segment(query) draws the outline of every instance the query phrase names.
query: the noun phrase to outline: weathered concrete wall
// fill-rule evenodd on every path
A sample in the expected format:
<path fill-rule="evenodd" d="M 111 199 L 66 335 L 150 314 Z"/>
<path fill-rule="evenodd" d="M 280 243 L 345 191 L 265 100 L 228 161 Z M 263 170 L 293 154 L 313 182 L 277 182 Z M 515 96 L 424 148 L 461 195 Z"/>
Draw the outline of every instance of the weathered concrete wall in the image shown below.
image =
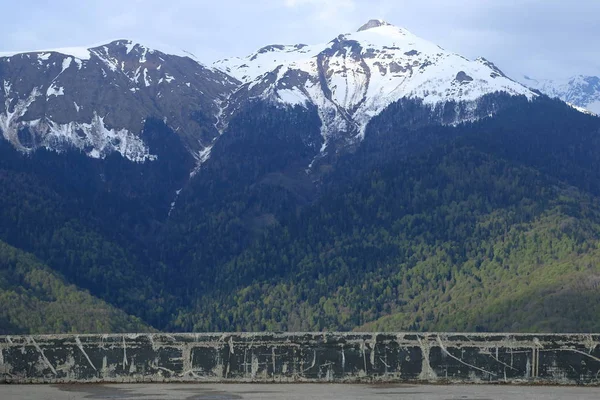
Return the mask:
<path fill-rule="evenodd" d="M 493 334 L 424 334 L 286 333 L 235 334 L 175 334 L 11 336 L 0 337 L 0 382 L 11 383 L 104 382 L 359 382 L 435 382 L 583 384 L 600 385 L 600 335 L 515 335 Z"/>

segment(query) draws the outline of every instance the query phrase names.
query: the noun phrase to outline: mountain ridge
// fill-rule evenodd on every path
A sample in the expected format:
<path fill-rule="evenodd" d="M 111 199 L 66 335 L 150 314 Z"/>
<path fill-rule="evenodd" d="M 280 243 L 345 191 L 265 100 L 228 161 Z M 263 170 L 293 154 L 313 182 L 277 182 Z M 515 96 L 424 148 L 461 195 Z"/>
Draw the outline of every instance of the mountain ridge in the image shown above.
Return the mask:
<path fill-rule="evenodd" d="M 313 45 L 268 45 L 244 58 L 224 59 L 212 64 L 244 83 L 232 96 L 226 111 L 232 114 L 249 98 L 260 98 L 287 105 L 315 104 L 321 116 L 325 146 L 340 133 L 346 143 L 360 142 L 364 137 L 364 131 L 370 119 L 392 103 L 402 98 L 422 98 L 426 104 L 434 105 L 451 101 L 473 103 L 473 108 L 477 108 L 476 100 L 484 95 L 498 91 L 535 98 L 536 94 L 520 84 L 507 78 L 495 65 L 482 58 L 472 61 L 442 48 L 403 29 L 380 20 L 371 20 L 356 32 L 340 35 L 328 43 Z M 455 121 L 474 119 L 475 115 L 461 115 Z"/>
<path fill-rule="evenodd" d="M 57 49 L 38 52 L 0 53 L 0 78 L 3 84 L 0 100 L 5 110 L 0 109 L 0 126 L 5 138 L 24 153 L 42 147 L 62 151 L 70 147 L 99 159 L 114 151 L 133 161 L 142 162 L 156 159 L 140 138 L 144 120 L 149 117 L 162 119 L 179 134 L 200 165 L 210 157 L 212 147 L 232 119 L 253 101 L 266 100 L 285 106 L 316 106 L 321 119 L 321 131 L 324 139 L 321 156 L 355 147 L 363 140 L 367 123 L 393 102 L 403 98 L 421 98 L 433 108 L 437 105 L 451 102 L 463 104 L 450 123 L 472 120 L 482 117 L 477 100 L 484 95 L 498 91 L 534 98 L 537 94 L 510 79 L 492 63 L 482 58 L 471 61 L 418 37 L 407 30 L 380 20 L 370 20 L 356 32 L 340 35 L 328 43 L 313 45 L 268 45 L 247 57 L 219 61 L 208 67 L 188 53 L 167 54 L 131 40 L 122 39 L 94 47 Z M 19 80 L 24 73 L 28 86 Z"/>
<path fill-rule="evenodd" d="M 139 47 L 147 49 L 152 52 L 157 51 L 165 54 L 192 58 L 201 65 L 206 66 L 194 54 L 183 49 L 179 49 L 162 44 L 151 44 L 146 41 L 129 38 L 112 38 L 87 46 L 60 47 L 54 48 L 19 51 L 0 51 L 0 58 L 8 57 L 12 57 L 16 55 L 32 53 L 57 53 L 83 60 L 89 60 L 91 57 L 91 51 L 96 50 L 114 43 L 124 43 L 128 49 L 128 53 L 135 47 Z"/>

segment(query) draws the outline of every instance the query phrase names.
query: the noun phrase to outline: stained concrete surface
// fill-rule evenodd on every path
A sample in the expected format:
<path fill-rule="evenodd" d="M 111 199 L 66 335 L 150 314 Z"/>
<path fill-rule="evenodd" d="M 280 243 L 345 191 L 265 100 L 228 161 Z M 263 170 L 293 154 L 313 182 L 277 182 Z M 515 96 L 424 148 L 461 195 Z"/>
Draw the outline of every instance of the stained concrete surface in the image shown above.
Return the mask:
<path fill-rule="evenodd" d="M 235 400 L 239 399 L 284 400 L 318 399 L 327 400 L 339 399 L 358 400 L 409 400 L 513 400 L 517 399 L 530 400 L 557 400 L 561 399 L 584 400 L 600 399 L 600 388 L 582 387 L 555 387 L 488 385 L 473 385 L 467 386 L 457 385 L 445 386 L 319 384 L 142 384 L 98 385 L 75 384 L 73 385 L 0 385 L 0 400 L 77 400 L 81 399 L 100 400 L 108 399 L 115 400 Z"/>
<path fill-rule="evenodd" d="M 444 383 L 465 384 L 516 383 L 600 386 L 600 335 L 546 334 L 422 333 L 264 333 L 257 333 L 82 335 L 0 336 L 0 383 L 40 383 L 53 384 L 76 383 L 230 383 Z"/>

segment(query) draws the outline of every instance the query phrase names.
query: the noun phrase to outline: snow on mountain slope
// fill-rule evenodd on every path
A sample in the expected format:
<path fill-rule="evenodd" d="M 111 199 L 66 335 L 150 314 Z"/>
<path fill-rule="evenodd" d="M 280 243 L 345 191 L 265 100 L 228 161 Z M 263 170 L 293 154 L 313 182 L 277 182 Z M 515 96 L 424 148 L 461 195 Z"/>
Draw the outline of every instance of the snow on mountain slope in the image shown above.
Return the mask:
<path fill-rule="evenodd" d="M 433 107 L 451 102 L 461 103 L 456 112 L 445 113 L 444 123 L 454 123 L 489 114 L 480 112 L 477 100 L 485 95 L 499 91 L 534 98 L 535 93 L 505 76 L 498 68 L 483 58 L 473 61 L 448 51 L 405 30 L 378 20 L 371 20 L 356 32 L 342 35 L 327 43 L 316 45 L 268 46 L 247 57 L 219 61 L 211 68 L 202 65 L 189 53 L 174 50 L 172 54 L 150 48 L 131 40 L 120 40 L 89 48 L 70 48 L 20 53 L 0 53 L 0 129 L 4 137 L 24 152 L 43 147 L 59 150 L 73 146 L 93 157 L 103 157 L 115 150 L 135 162 L 153 158 L 141 137 L 144 122 L 151 117 L 161 119 L 178 134 L 200 163 L 208 158 L 214 141 L 237 112 L 254 99 L 262 99 L 284 105 L 314 107 L 322 120 L 323 154 L 329 145 L 344 146 L 359 142 L 364 136 L 368 122 L 395 101 L 404 98 L 416 98 Z"/>
<path fill-rule="evenodd" d="M 204 150 L 218 134 L 213 125 L 220 110 L 219 105 L 240 83 L 220 71 L 206 67 L 185 54 L 179 55 L 168 54 L 129 40 L 119 40 L 88 49 L 74 48 L 21 53 L 0 53 L 0 132 L 20 151 L 31 151 L 41 147 L 59 150 L 70 147 L 78 148 L 92 157 L 104 157 L 115 150 L 135 162 L 153 158 L 140 136 L 146 119 L 152 117 L 163 120 L 178 133 L 189 149 L 195 154 Z"/>
<path fill-rule="evenodd" d="M 71 56 L 77 59 L 82 60 L 86 60 L 90 59 L 91 55 L 89 48 L 83 47 L 69 47 L 67 48 L 61 48 L 41 50 L 27 51 L 0 52 L 0 58 L 8 57 L 12 57 L 16 55 L 29 53 L 42 55 L 41 56 L 42 61 L 49 53 L 59 53 L 65 55 Z"/>
<path fill-rule="evenodd" d="M 76 58 L 80 60 L 89 60 L 93 54 L 90 50 L 104 47 L 116 43 L 125 46 L 128 54 L 137 47 L 144 49 L 149 53 L 159 52 L 164 54 L 173 55 L 181 57 L 189 57 L 199 62 L 196 56 L 190 52 L 175 47 L 162 44 L 157 44 L 134 40 L 114 39 L 84 47 L 68 47 L 36 50 L 16 51 L 8 51 L 0 52 L 0 58 L 13 56 L 23 54 L 41 54 L 42 58 L 47 57 L 42 55 L 50 53 L 58 53 Z"/>
<path fill-rule="evenodd" d="M 232 114 L 248 99 L 261 98 L 289 105 L 316 104 L 323 123 L 323 134 L 327 142 L 333 137 L 342 134 L 350 142 L 362 139 L 368 121 L 394 102 L 402 98 L 418 98 L 431 105 L 452 101 L 473 102 L 485 94 L 501 91 L 514 95 L 522 95 L 532 98 L 537 95 L 524 86 L 508 78 L 496 67 L 485 59 L 471 60 L 450 52 L 405 30 L 379 20 L 371 20 L 355 33 L 341 35 L 328 43 L 319 45 L 267 46 L 245 58 L 236 58 L 219 61 L 213 65 L 245 83 L 233 94 L 225 113 Z"/>
<path fill-rule="evenodd" d="M 579 75 L 568 79 L 558 80 L 538 80 L 525 76 L 522 83 L 551 97 L 556 97 L 575 106 L 580 107 L 600 116 L 600 77 Z"/>

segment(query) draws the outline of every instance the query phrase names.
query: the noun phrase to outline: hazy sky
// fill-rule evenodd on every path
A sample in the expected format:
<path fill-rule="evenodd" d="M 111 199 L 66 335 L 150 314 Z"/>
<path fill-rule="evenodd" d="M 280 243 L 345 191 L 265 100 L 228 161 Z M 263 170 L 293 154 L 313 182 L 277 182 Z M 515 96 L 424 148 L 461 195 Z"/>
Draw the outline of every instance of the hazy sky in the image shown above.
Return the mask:
<path fill-rule="evenodd" d="M 542 78 L 565 77 L 578 73 L 600 75 L 600 0 L 279 0 L 0 0 L 3 18 L 0 28 L 0 51 L 29 50 L 98 44 L 117 38 L 131 38 L 147 44 L 167 45 L 190 51 L 205 63 L 231 56 L 243 56 L 267 44 L 314 43 L 328 42 L 339 34 L 354 31 L 370 18 L 381 18 L 471 59 L 481 56 L 488 58 L 514 77 L 524 74 Z"/>

